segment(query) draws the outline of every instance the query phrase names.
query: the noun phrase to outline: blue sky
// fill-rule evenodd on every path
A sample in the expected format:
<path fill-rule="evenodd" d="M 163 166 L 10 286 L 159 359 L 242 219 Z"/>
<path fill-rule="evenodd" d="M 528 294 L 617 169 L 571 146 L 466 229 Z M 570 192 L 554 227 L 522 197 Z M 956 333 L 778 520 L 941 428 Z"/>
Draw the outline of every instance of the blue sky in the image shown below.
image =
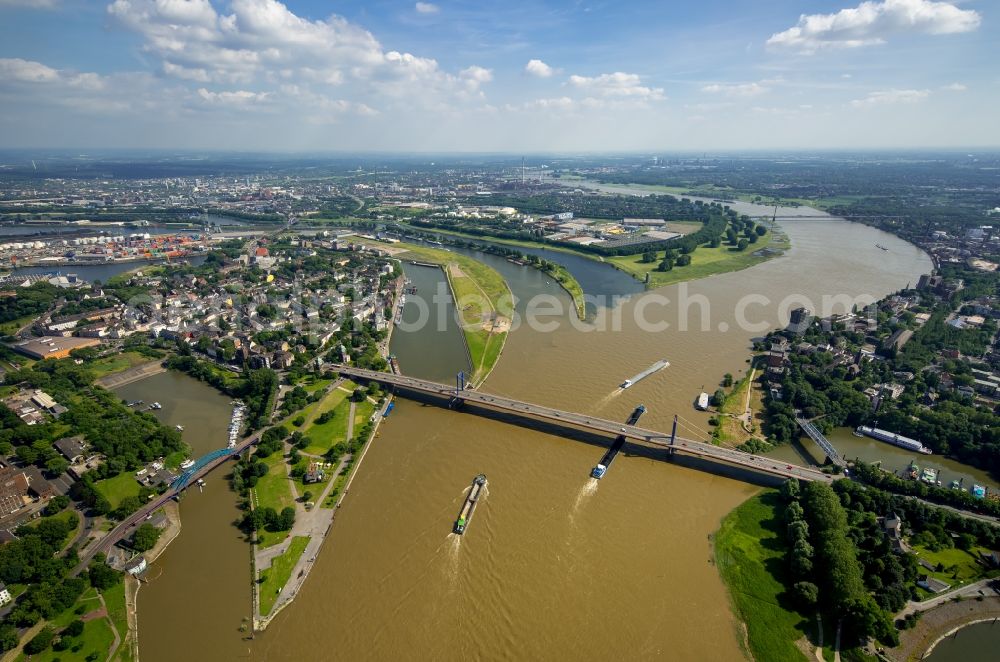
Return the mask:
<path fill-rule="evenodd" d="M 0 0 L 0 147 L 137 147 L 304 151 L 624 151 L 948 147 L 1000 147 L 1000 49 L 998 0 L 916 0 L 620 1 L 437 0 L 433 2 L 313 0 Z"/>

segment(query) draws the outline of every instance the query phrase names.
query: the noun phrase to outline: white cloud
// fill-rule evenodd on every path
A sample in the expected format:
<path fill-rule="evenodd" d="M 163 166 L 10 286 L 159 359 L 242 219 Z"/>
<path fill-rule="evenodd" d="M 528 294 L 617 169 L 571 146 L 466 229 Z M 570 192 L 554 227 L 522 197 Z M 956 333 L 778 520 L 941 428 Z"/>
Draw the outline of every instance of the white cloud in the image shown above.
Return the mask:
<path fill-rule="evenodd" d="M 113 0 L 106 11 L 120 25 L 142 36 L 144 51 L 159 59 L 163 73 L 176 79 L 198 83 L 210 90 L 210 84 L 247 89 L 269 89 L 288 83 L 315 87 L 318 94 L 324 86 L 340 86 L 339 96 L 370 104 L 375 97 L 398 103 L 407 98 L 410 104 L 439 108 L 455 102 L 472 102 L 482 98 L 481 86 L 493 77 L 490 71 L 474 65 L 457 74 L 442 70 L 435 59 L 387 49 L 367 30 L 335 14 L 323 20 L 311 20 L 298 16 L 279 0 L 232 0 L 226 4 L 228 14 L 208 0 Z"/>
<path fill-rule="evenodd" d="M 533 111 L 537 110 L 546 111 L 572 111 L 576 106 L 576 102 L 571 98 L 567 96 L 552 98 L 541 98 L 529 101 L 519 105 L 507 105 L 505 109 L 516 111 L 522 110 Z"/>
<path fill-rule="evenodd" d="M 435 14 L 440 11 L 440 7 L 434 4 L 426 2 L 416 2 L 415 7 L 415 12 L 422 14 Z"/>
<path fill-rule="evenodd" d="M 41 83 L 57 81 L 61 77 L 58 71 L 38 62 L 15 58 L 10 59 L 0 59 L 0 80 Z"/>
<path fill-rule="evenodd" d="M 213 92 L 203 88 L 198 88 L 197 93 L 200 98 L 208 103 L 231 106 L 244 106 L 257 103 L 265 102 L 271 97 L 271 93 L 257 93 L 245 90 L 233 91 Z"/>
<path fill-rule="evenodd" d="M 883 105 L 897 104 L 901 103 L 910 104 L 918 102 L 927 98 L 930 94 L 929 90 L 921 90 L 907 89 L 903 90 L 893 89 L 888 90 L 878 91 L 870 93 L 863 98 L 853 100 L 849 103 L 856 108 L 862 108 Z"/>
<path fill-rule="evenodd" d="M 701 91 L 712 94 L 719 94 L 730 97 L 751 97 L 760 95 L 768 91 L 768 87 L 756 82 L 749 83 L 729 84 L 710 84 L 702 87 Z"/>
<path fill-rule="evenodd" d="M 962 92 L 967 90 L 967 86 L 964 84 L 958 82 L 947 85 L 944 86 L 940 89 L 948 91 Z"/>
<path fill-rule="evenodd" d="M 569 83 L 573 86 L 603 97 L 628 97 L 645 100 L 661 100 L 665 98 L 662 88 L 654 88 L 643 85 L 639 75 L 620 72 L 609 73 L 591 77 L 575 75 L 570 76 Z"/>
<path fill-rule="evenodd" d="M 766 42 L 769 47 L 786 48 L 806 53 L 833 48 L 853 48 L 884 43 L 889 36 L 897 33 L 947 34 L 967 32 L 977 29 L 981 21 L 980 15 L 974 10 L 963 10 L 950 3 L 931 0 L 885 0 L 881 2 L 869 0 L 853 8 L 847 8 L 831 14 L 801 15 L 796 26 L 772 35 Z"/>
<path fill-rule="evenodd" d="M 23 7 L 37 9 L 49 9 L 55 7 L 59 0 L 0 0 L 0 8 L 7 7 Z"/>
<path fill-rule="evenodd" d="M 525 66 L 525 72 L 530 75 L 541 78 L 546 78 L 550 77 L 556 73 L 556 70 L 544 62 L 538 59 L 531 59 Z"/>

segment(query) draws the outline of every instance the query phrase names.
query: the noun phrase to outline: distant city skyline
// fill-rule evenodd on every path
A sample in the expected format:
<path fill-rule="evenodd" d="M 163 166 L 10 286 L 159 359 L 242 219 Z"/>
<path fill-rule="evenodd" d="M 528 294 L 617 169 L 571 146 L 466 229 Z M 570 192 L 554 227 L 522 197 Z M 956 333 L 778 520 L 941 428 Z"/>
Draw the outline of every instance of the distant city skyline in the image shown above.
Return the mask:
<path fill-rule="evenodd" d="M 145 148 L 260 151 L 565 152 L 872 149 L 1000 147 L 1000 83 L 997 2 L 950 0 L 779 0 L 751 5 L 733 0 L 698 3 L 494 0 L 425 2 L 284 0 L 0 0 L 0 148 Z"/>

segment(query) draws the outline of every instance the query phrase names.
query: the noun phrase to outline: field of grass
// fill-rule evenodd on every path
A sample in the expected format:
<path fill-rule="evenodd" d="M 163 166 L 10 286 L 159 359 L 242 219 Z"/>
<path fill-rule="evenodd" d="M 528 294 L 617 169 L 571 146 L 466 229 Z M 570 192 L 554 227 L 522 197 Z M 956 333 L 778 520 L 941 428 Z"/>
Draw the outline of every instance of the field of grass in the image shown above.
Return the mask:
<path fill-rule="evenodd" d="M 353 431 L 356 436 L 360 430 L 374 413 L 376 406 L 366 399 L 364 401 L 357 403 L 354 418 L 354 426 Z"/>
<path fill-rule="evenodd" d="M 456 231 L 434 228 L 430 230 L 437 233 L 515 247 L 542 249 L 572 254 L 598 261 L 603 261 L 599 256 L 565 247 L 559 247 L 539 242 L 514 240 L 491 237 L 485 237 Z M 561 265 L 550 261 L 555 267 L 553 271 L 547 273 L 553 277 L 573 299 L 579 318 L 584 320 L 585 314 L 585 305 L 582 297 L 584 293 L 582 287 L 570 271 Z M 403 225 L 421 233 L 429 230 L 429 228 Z"/>
<path fill-rule="evenodd" d="M 269 614 L 275 603 L 280 592 L 290 578 L 292 570 L 304 551 L 310 539 L 308 536 L 296 536 L 292 540 L 288 549 L 282 554 L 273 559 L 269 568 L 260 572 L 264 576 L 259 588 L 259 596 L 260 612 L 262 616 Z"/>
<path fill-rule="evenodd" d="M 114 624 L 123 642 L 128 632 L 128 625 L 126 607 L 124 582 L 120 582 L 102 593 L 108 610 L 108 616 Z M 130 647 L 123 643 L 116 656 L 115 660 L 126 660 L 131 659 Z"/>
<path fill-rule="evenodd" d="M 87 367 L 94 372 L 97 378 L 124 371 L 141 364 L 156 360 L 135 352 L 124 352 L 98 359 L 88 364 Z"/>
<path fill-rule="evenodd" d="M 770 232 L 756 243 L 749 246 L 743 251 L 737 251 L 725 243 L 715 248 L 700 246 L 691 254 L 692 262 L 686 266 L 675 266 L 671 271 L 661 272 L 656 270 L 660 259 L 652 263 L 641 263 L 641 255 L 608 257 L 606 261 L 643 282 L 649 274 L 648 288 L 661 287 L 684 281 L 694 280 L 722 273 L 741 270 L 767 260 L 769 256 L 758 256 L 753 253 L 764 248 L 783 248 L 787 245 L 782 241 L 774 239 L 774 235 Z"/>
<path fill-rule="evenodd" d="M 76 660 L 84 660 L 91 652 L 99 653 L 101 661 L 106 658 L 114 641 L 114 636 L 107 618 L 98 618 L 85 623 L 83 633 L 79 636 L 71 639 L 71 646 L 66 650 L 59 652 L 50 648 L 29 658 L 33 662 L 50 662 Z M 91 588 L 84 592 L 72 609 L 68 609 L 48 623 L 58 632 L 82 615 L 76 613 L 77 609 L 81 610 L 84 614 L 99 609 L 101 605 L 95 589 Z M 29 660 L 28 656 L 23 654 L 18 657 L 18 662 Z M 108 599 L 108 593 L 104 594 L 111 614 L 111 603 Z M 124 596 L 122 592 L 122 614 L 124 619 Z M 119 630 L 123 638 L 127 629 L 127 625 L 125 630 Z M 121 584 L 117 589 L 121 592 Z M 108 592 L 114 592 L 114 587 Z"/>
<path fill-rule="evenodd" d="M 270 467 L 268 473 L 260 478 L 256 485 L 252 490 L 255 508 L 271 507 L 278 512 L 288 506 L 294 506 L 294 496 L 292 492 L 292 483 L 288 476 L 285 466 L 286 461 L 282 453 L 275 453 L 263 461 Z M 268 547 L 279 543 L 287 537 L 287 532 L 263 532 L 258 537 L 258 544 L 262 547 Z"/>
<path fill-rule="evenodd" d="M 305 450 L 306 454 L 321 455 L 327 452 L 336 442 L 346 442 L 347 421 L 350 407 L 350 394 L 336 388 L 320 404 L 316 411 L 314 417 L 331 410 L 335 413 L 333 418 L 325 423 L 319 424 L 314 421 L 303 426 L 302 432 L 311 439 L 311 443 Z"/>
<path fill-rule="evenodd" d="M 784 553 L 786 546 L 782 523 L 776 513 L 779 502 L 777 491 L 769 490 L 749 500 L 727 515 L 715 537 L 715 553 L 720 574 L 729 591 L 737 616 L 745 625 L 752 659 L 771 662 L 792 661 L 800 662 L 805 659 L 794 643 L 804 636 L 809 621 L 789 607 L 782 579 L 785 569 Z"/>
<path fill-rule="evenodd" d="M 97 481 L 94 484 L 95 488 L 110 502 L 113 508 L 117 508 L 121 501 L 127 496 L 139 496 L 140 486 L 131 472 L 125 472 L 113 478 Z"/>
<path fill-rule="evenodd" d="M 977 548 L 967 551 L 956 548 L 948 548 L 937 551 L 932 551 L 920 546 L 914 546 L 913 550 L 919 558 L 935 566 L 941 564 L 943 570 L 926 573 L 955 587 L 976 581 L 989 575 L 988 569 L 979 562 L 979 554 L 983 549 Z M 925 568 L 921 568 L 921 573 L 927 572 Z"/>

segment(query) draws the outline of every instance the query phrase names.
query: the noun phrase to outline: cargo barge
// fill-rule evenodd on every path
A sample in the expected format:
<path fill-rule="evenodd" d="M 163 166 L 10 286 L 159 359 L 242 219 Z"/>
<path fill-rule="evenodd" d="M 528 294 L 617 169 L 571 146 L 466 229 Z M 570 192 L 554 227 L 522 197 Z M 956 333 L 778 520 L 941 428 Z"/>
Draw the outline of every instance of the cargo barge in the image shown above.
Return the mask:
<path fill-rule="evenodd" d="M 591 477 L 597 479 L 602 478 L 610 465 L 623 446 L 626 440 L 625 434 L 622 434 L 617 436 L 611 446 L 591 472 Z M 646 411 L 645 406 L 641 404 L 632 412 L 625 425 L 633 426 L 637 424 L 639 419 Z M 622 428 L 622 432 L 625 432 L 625 428 Z"/>
<path fill-rule="evenodd" d="M 908 450 L 930 455 L 932 451 L 920 442 L 916 440 L 891 432 L 868 426 L 859 426 L 856 430 L 856 434 L 870 437 Z"/>
<path fill-rule="evenodd" d="M 453 532 L 460 535 L 464 533 L 471 519 L 479 499 L 487 484 L 487 479 L 485 474 L 479 474 L 474 478 L 469 492 L 453 528 Z"/>
<path fill-rule="evenodd" d="M 645 370 L 636 375 L 631 378 L 626 380 L 620 384 L 620 388 L 626 389 L 652 374 L 664 368 L 669 366 L 669 362 L 665 360 L 660 360 L 655 363 Z"/>

